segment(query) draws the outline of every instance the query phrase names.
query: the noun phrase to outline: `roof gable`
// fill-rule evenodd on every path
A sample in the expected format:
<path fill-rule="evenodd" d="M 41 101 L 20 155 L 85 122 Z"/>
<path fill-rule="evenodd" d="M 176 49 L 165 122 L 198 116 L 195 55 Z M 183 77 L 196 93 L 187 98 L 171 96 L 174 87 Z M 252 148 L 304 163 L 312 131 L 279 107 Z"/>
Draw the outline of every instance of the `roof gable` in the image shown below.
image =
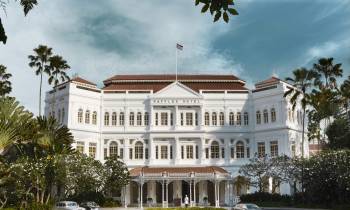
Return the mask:
<path fill-rule="evenodd" d="M 153 97 L 162 98 L 162 97 L 167 98 L 179 97 L 186 98 L 202 98 L 202 96 L 198 93 L 192 89 L 181 83 L 177 81 L 176 81 L 157 92 Z"/>

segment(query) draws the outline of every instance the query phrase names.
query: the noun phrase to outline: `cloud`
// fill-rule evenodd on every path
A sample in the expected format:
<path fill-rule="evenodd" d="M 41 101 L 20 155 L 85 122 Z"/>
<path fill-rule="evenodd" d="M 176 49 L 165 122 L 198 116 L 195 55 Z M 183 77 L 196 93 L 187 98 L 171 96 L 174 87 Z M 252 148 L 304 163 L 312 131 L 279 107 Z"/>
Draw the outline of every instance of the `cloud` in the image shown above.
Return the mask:
<path fill-rule="evenodd" d="M 27 57 L 37 45 L 44 44 L 53 47 L 55 53 L 62 55 L 72 67 L 71 74 L 77 73 L 81 76 L 100 84 L 105 79 L 115 74 L 152 73 L 175 73 L 175 44 L 179 42 L 184 45 L 184 50 L 179 56 L 179 73 L 229 73 L 238 75 L 244 71 L 242 66 L 227 54 L 216 50 L 211 42 L 228 30 L 227 23 L 213 23 L 210 14 L 200 14 L 200 7 L 195 7 L 192 1 L 185 0 L 165 2 L 161 0 L 145 1 L 125 1 L 119 0 L 91 1 L 87 4 L 85 0 L 61 0 L 59 1 L 42 1 L 27 17 L 23 16 L 21 9 L 16 2 L 11 2 L 7 9 L 8 17 L 3 19 L 9 37 L 8 44 L 0 47 L 0 63 L 7 65 L 9 70 L 13 75 L 13 94 L 32 111 L 37 112 L 38 79 L 27 65 L 28 61 Z M 48 85 L 44 85 L 44 90 L 49 90 Z"/>

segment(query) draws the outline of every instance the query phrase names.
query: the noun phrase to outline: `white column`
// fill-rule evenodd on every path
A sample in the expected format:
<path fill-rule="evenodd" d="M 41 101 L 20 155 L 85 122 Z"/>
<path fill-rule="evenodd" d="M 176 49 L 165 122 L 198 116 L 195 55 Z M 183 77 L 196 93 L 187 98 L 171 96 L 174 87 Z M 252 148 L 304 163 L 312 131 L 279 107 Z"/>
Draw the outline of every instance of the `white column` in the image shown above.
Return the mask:
<path fill-rule="evenodd" d="M 181 147 L 179 143 L 179 138 L 177 137 L 175 137 L 175 144 L 174 153 L 174 157 L 173 157 L 175 161 L 174 160 L 175 164 L 176 164 L 180 163 L 181 159 L 181 150 L 180 146 Z"/>
<path fill-rule="evenodd" d="M 176 127 L 178 127 L 180 122 L 179 119 L 180 119 L 179 114 L 178 106 L 176 104 L 175 108 L 174 119 L 175 120 L 174 125 L 176 130 Z"/>
<path fill-rule="evenodd" d="M 168 196 L 168 181 L 166 181 L 166 207 L 168 207 L 168 199 L 169 201 Z"/>
<path fill-rule="evenodd" d="M 148 145 L 149 157 L 149 165 L 152 165 L 154 163 L 155 155 L 154 148 L 153 139 L 154 138 L 150 137 Z"/>
<path fill-rule="evenodd" d="M 131 190 L 130 192 L 131 185 L 129 184 L 125 186 L 125 201 L 124 206 L 127 207 L 127 206 L 130 202 L 130 194 Z"/>
<path fill-rule="evenodd" d="M 165 208 L 164 203 L 164 181 L 162 181 L 162 207 Z"/>
<path fill-rule="evenodd" d="M 217 183 L 215 180 L 214 185 L 214 192 L 215 190 L 214 194 L 215 196 L 214 195 L 215 199 L 215 207 L 218 207 L 217 198 Z"/>
<path fill-rule="evenodd" d="M 190 180 L 189 183 L 189 195 L 190 193 L 189 198 L 190 202 L 189 205 L 192 206 L 192 188 L 191 190 L 192 186 L 191 188 L 192 184 L 192 180 Z"/>
<path fill-rule="evenodd" d="M 143 182 L 140 182 L 140 192 L 139 190 L 140 194 L 140 207 L 142 210 L 143 206 L 142 202 L 143 200 Z"/>
<path fill-rule="evenodd" d="M 194 199 L 193 206 L 196 206 L 196 181 L 193 181 L 194 185 L 194 190 L 193 188 L 194 193 L 194 197 L 193 195 Z"/>

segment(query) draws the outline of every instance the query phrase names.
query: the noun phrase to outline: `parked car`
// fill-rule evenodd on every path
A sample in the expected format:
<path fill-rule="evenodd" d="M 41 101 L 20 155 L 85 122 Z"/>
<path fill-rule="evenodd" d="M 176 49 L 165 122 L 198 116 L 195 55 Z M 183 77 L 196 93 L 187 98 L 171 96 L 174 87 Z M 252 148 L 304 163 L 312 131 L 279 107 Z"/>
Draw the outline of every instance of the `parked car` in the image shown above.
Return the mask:
<path fill-rule="evenodd" d="M 61 202 L 57 202 L 55 206 L 55 210 L 86 210 L 85 208 L 81 207 L 79 207 L 79 206 L 76 202 L 72 201 L 59 201 Z"/>
<path fill-rule="evenodd" d="M 261 208 L 254 204 L 248 203 L 239 203 L 241 204 L 237 204 L 234 208 L 233 206 L 233 210 L 262 210 Z"/>
<path fill-rule="evenodd" d="M 80 206 L 85 208 L 87 210 L 99 210 L 99 205 L 94 202 L 84 202 L 80 204 Z"/>

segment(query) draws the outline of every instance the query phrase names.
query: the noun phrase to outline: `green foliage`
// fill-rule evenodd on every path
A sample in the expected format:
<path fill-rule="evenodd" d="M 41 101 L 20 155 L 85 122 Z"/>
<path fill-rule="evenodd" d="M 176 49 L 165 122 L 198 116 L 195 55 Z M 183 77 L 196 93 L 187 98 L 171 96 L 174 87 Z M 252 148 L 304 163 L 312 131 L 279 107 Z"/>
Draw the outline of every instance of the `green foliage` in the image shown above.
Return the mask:
<path fill-rule="evenodd" d="M 333 123 L 329 125 L 326 131 L 328 138 L 329 144 L 328 142 L 328 147 L 332 149 L 350 149 L 350 131 L 349 122 L 348 120 L 343 118 L 338 118 L 340 119 L 336 119 Z"/>
<path fill-rule="evenodd" d="M 206 13 L 209 9 L 209 11 L 212 16 L 214 15 L 214 22 L 218 21 L 222 16 L 223 18 L 223 19 L 227 24 L 229 21 L 229 14 L 233 16 L 234 15 L 238 15 L 237 9 L 233 8 L 234 4 L 234 1 L 232 0 L 195 0 L 195 4 L 196 6 L 200 4 L 200 3 L 203 5 L 201 11 L 202 13 Z"/>
<path fill-rule="evenodd" d="M 0 64 L 0 97 L 10 93 L 12 89 L 11 84 L 11 82 L 9 80 L 10 77 L 12 77 L 12 74 L 6 72 L 7 68 L 5 66 Z"/>
<path fill-rule="evenodd" d="M 287 195 L 282 195 L 275 193 L 273 194 L 265 192 L 254 192 L 256 193 L 241 195 L 240 198 L 241 202 L 246 203 L 253 203 L 260 202 L 258 203 L 265 202 L 277 202 L 286 204 L 286 206 L 291 205 L 292 203 L 293 198 L 291 196 Z"/>
<path fill-rule="evenodd" d="M 105 189 L 103 189 L 107 192 L 113 193 L 118 192 L 122 189 L 122 187 L 127 185 L 128 183 L 129 185 L 130 177 L 129 172 L 124 162 L 120 161 L 116 155 L 114 156 L 108 157 L 105 163 L 104 162 L 105 174 L 105 184 L 104 182 Z"/>
<path fill-rule="evenodd" d="M 3 44 L 6 44 L 7 38 L 4 27 L 3 28 L 2 22 L 0 17 L 0 42 L 3 42 Z"/>
<path fill-rule="evenodd" d="M 97 203 L 98 205 L 103 206 L 106 201 L 106 199 L 104 195 L 100 192 L 92 191 L 86 191 L 78 194 L 73 195 L 69 197 L 68 196 L 68 200 L 73 200 L 79 203 L 90 201 L 93 201 Z"/>
<path fill-rule="evenodd" d="M 112 198 L 106 198 L 104 203 L 103 203 L 102 207 L 121 207 L 121 205 L 120 201 L 117 201 Z"/>

